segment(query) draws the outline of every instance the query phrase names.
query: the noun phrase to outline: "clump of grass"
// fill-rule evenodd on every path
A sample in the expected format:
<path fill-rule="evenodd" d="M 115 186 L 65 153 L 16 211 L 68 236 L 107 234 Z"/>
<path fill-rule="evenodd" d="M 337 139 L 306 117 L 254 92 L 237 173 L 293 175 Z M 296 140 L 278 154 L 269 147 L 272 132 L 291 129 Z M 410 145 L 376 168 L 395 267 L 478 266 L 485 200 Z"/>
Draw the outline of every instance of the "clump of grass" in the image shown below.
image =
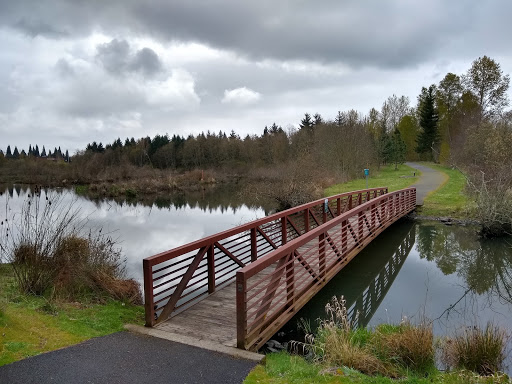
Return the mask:
<path fill-rule="evenodd" d="M 43 195 L 41 189 L 37 189 L 24 203 L 20 213 L 15 213 L 9 218 L 3 219 L 0 234 L 0 259 L 9 262 L 13 269 L 18 288 L 24 293 L 38 295 L 50 294 L 51 296 L 68 300 L 76 300 L 84 297 L 99 298 L 106 296 L 141 304 L 140 288 L 134 280 L 124 280 L 124 261 L 115 240 L 111 236 L 103 234 L 101 230 L 85 232 L 85 222 L 79 219 L 79 210 L 74 208 L 73 204 L 64 204 L 63 195 Z"/>
<path fill-rule="evenodd" d="M 402 367 L 417 372 L 427 372 L 434 367 L 435 352 L 432 327 L 425 322 L 417 325 L 412 325 L 409 321 L 405 321 L 397 327 L 394 327 L 393 332 L 383 332 L 382 327 L 378 327 L 374 333 L 373 345 L 375 345 L 379 354 L 385 359 Z"/>
<path fill-rule="evenodd" d="M 334 296 L 326 306 L 327 319 L 321 321 L 316 335 L 308 334 L 305 343 L 295 343 L 306 349 L 314 358 L 318 362 L 336 367 L 344 366 L 372 376 L 381 375 L 393 378 L 399 377 L 410 371 L 423 375 L 428 374 L 435 369 L 435 352 L 432 327 L 425 322 L 419 325 L 413 325 L 407 319 L 398 325 L 383 324 L 372 330 L 364 328 L 353 328 L 347 313 L 346 303 L 342 295 L 341 299 Z"/>
<path fill-rule="evenodd" d="M 353 330 L 352 325 L 348 317 L 345 298 L 341 298 L 333 297 L 326 307 L 327 319 L 321 321 L 316 337 L 311 334 L 307 335 L 305 343 L 296 343 L 312 353 L 315 359 L 332 366 L 344 366 L 355 369 L 365 374 L 372 375 L 383 375 L 391 377 L 396 377 L 397 373 L 395 369 L 381 360 L 373 354 L 371 346 L 367 341 L 371 338 L 365 332 Z"/>
<path fill-rule="evenodd" d="M 443 351 L 443 360 L 448 368 L 461 368 L 473 371 L 481 375 L 491 375 L 497 373 L 502 369 L 505 358 L 505 349 L 508 338 L 506 332 L 489 321 L 484 329 L 478 326 L 468 327 L 459 332 L 452 338 L 445 340 Z"/>

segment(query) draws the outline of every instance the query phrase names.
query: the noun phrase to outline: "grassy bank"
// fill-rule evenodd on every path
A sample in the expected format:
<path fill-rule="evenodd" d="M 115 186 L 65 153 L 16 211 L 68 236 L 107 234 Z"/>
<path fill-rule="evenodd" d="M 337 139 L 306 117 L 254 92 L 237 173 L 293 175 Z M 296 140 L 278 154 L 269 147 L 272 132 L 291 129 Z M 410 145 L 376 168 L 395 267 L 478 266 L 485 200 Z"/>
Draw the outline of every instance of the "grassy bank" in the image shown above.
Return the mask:
<path fill-rule="evenodd" d="M 308 384 L 312 383 L 327 384 L 342 383 L 381 384 L 403 383 L 420 384 L 434 384 L 438 383 L 453 384 L 481 383 L 485 384 L 510 383 L 508 376 L 501 374 L 497 374 L 487 377 L 480 376 L 470 371 L 457 371 L 446 373 L 436 370 L 432 370 L 427 377 L 411 373 L 408 377 L 395 380 L 387 377 L 379 376 L 368 376 L 347 367 L 331 367 L 306 361 L 303 357 L 281 352 L 267 355 L 264 364 L 256 367 L 245 380 L 243 384 L 263 384 L 267 383 L 278 384 Z"/>
<path fill-rule="evenodd" d="M 20 294 L 15 285 L 12 268 L 6 264 L 0 264 L 0 366 L 31 356 L 75 344 L 93 337 L 101 336 L 122 330 L 125 323 L 142 324 L 144 315 L 143 307 L 110 300 L 102 304 L 78 303 L 62 303 L 51 301 L 44 297 Z"/>
<path fill-rule="evenodd" d="M 368 181 L 368 187 L 371 188 L 387 186 L 390 192 L 401 189 L 406 188 L 417 181 L 419 178 L 420 173 L 414 169 L 404 164 L 398 165 L 398 170 L 395 170 L 395 165 L 389 165 L 383 166 L 378 170 L 370 170 L 370 175 Z M 365 178 L 352 180 L 346 183 L 338 184 L 326 188 L 324 192 L 326 196 L 331 196 L 340 193 L 363 189 L 367 188 Z M 417 174 L 414 176 L 414 171 Z"/>
<path fill-rule="evenodd" d="M 450 167 L 440 165 L 431 163 L 425 163 L 424 165 L 439 171 L 446 175 L 447 179 L 440 188 L 430 194 L 425 200 L 422 208 L 420 214 L 426 216 L 444 216 L 458 218 L 465 218 L 471 215 L 472 207 L 467 195 L 465 194 L 466 180 L 465 176 L 459 171 Z"/>

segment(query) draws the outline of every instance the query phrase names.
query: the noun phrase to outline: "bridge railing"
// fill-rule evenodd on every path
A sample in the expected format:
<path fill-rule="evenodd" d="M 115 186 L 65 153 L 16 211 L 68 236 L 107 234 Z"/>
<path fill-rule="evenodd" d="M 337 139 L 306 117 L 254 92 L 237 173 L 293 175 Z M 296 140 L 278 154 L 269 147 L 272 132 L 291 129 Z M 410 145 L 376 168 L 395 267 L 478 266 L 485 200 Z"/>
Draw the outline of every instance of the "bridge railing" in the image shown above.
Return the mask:
<path fill-rule="evenodd" d="M 416 188 L 409 188 L 381 196 L 366 202 L 342 214 L 323 225 L 283 245 L 266 256 L 239 270 L 236 274 L 237 346 L 242 349 L 257 350 L 276 332 L 317 292 L 364 247 L 377 235 L 402 216 L 416 208 Z"/>
<path fill-rule="evenodd" d="M 153 326 L 176 314 L 211 294 L 221 287 L 228 284 L 234 280 L 236 271 L 257 260 L 290 241 L 358 206 L 387 193 L 387 188 L 383 187 L 345 193 L 322 199 L 274 214 L 159 254 L 143 259 L 146 326 Z"/>

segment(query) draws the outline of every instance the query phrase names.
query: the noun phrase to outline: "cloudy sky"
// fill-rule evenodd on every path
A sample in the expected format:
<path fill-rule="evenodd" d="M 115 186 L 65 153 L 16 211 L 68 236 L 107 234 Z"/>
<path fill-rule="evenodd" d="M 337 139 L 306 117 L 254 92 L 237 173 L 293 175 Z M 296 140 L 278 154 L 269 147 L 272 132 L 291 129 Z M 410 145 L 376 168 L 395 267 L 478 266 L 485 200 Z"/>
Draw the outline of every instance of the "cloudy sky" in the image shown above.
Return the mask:
<path fill-rule="evenodd" d="M 409 0 L 364 1 L 358 0 L 145 0 L 39 0 L 0 1 L 0 150 L 9 145 L 27 149 L 30 143 L 48 147 L 61 146 L 72 152 L 95 140 L 108 143 L 118 138 L 152 136 L 165 133 L 186 135 L 207 130 L 257 134 L 274 121 L 285 128 L 298 123 L 305 112 L 317 113 L 332 120 L 338 110 L 356 109 L 365 113 L 372 107 L 379 108 L 387 97 L 393 94 L 408 96 L 414 104 L 421 87 L 438 82 L 448 72 L 463 74 L 477 57 L 487 55 L 500 63 L 504 73 L 512 73 L 511 15 L 512 2 L 508 0 L 413 1 Z"/>

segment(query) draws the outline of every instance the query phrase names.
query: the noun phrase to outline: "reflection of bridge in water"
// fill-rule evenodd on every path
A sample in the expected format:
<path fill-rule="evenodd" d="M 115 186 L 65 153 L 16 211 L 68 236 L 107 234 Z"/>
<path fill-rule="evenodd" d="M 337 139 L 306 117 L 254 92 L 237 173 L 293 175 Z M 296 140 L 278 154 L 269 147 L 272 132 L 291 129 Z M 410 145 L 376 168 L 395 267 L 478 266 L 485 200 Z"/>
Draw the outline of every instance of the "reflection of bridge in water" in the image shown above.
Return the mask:
<path fill-rule="evenodd" d="M 415 227 L 413 224 L 408 233 L 385 264 L 376 274 L 371 276 L 371 279 L 367 286 L 355 300 L 347 303 L 348 309 L 348 315 L 353 325 L 359 327 L 366 327 L 386 295 L 403 265 L 415 242 Z"/>
<path fill-rule="evenodd" d="M 273 336 L 278 340 L 282 341 L 295 340 L 302 340 L 303 336 L 300 325 L 304 320 L 311 325 L 313 331 L 318 324 L 318 319 L 326 318 L 325 305 L 335 296 L 345 298 L 348 315 L 351 323 L 358 327 L 366 327 L 378 309 L 399 273 L 415 242 L 416 226 L 413 222 L 407 221 L 397 222 L 387 231 L 385 237 L 377 237 L 355 258 L 343 269 L 294 316 L 281 330 L 285 336 Z"/>

